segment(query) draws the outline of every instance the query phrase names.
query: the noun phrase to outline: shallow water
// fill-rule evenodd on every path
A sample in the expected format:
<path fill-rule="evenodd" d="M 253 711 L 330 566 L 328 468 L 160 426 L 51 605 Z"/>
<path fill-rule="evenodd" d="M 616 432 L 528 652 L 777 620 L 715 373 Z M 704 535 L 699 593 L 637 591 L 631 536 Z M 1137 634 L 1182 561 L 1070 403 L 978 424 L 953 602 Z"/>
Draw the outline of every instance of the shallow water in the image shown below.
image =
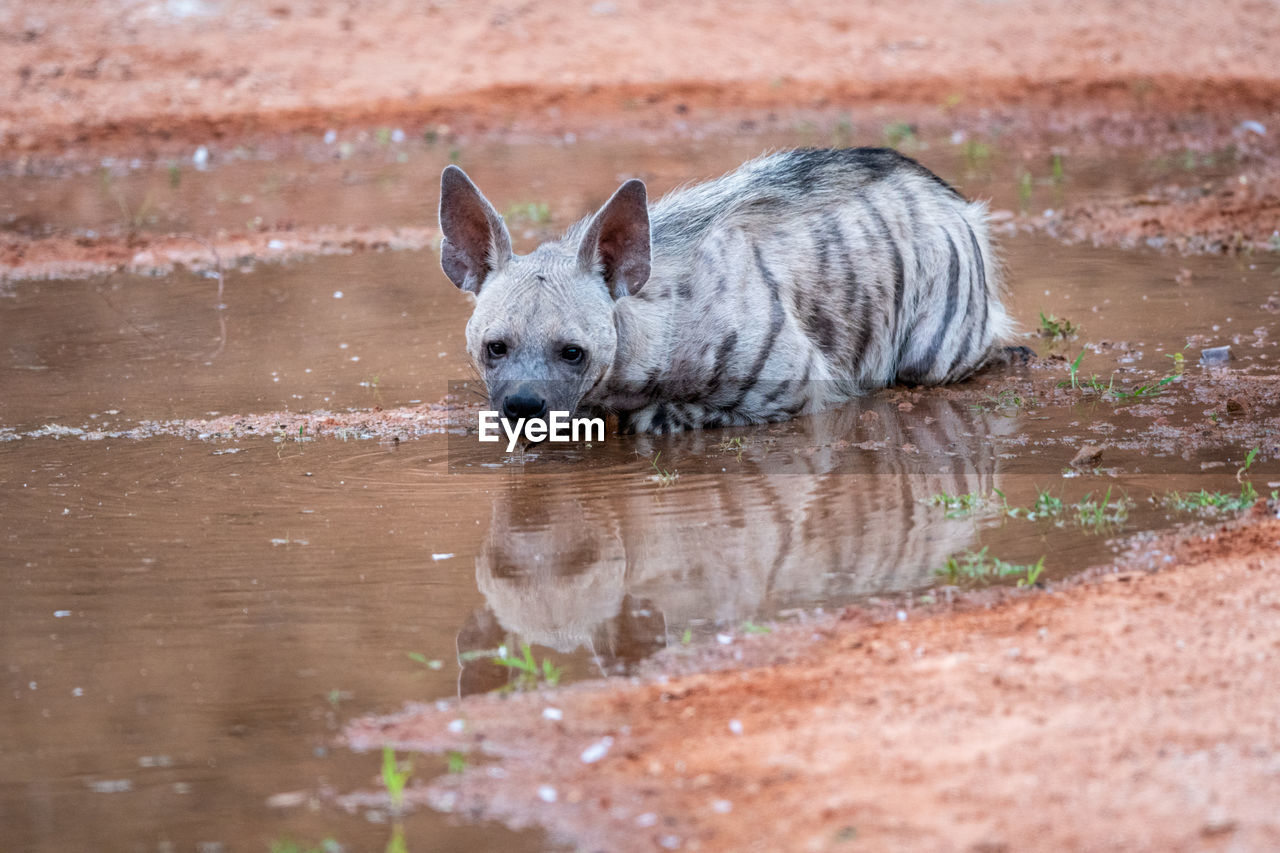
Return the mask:
<path fill-rule="evenodd" d="M 0 503 L 4 512 L 0 617 L 8 697 L 0 711 L 0 819 L 7 849 L 265 850 L 273 839 L 334 837 L 351 849 L 377 849 L 390 835 L 378 811 L 267 804 L 272 795 L 377 788 L 378 758 L 333 748 L 337 726 L 352 715 L 505 686 L 512 673 L 470 653 L 526 643 L 564 669 L 563 680 L 627 671 L 662 647 L 740 633 L 759 622 L 883 595 L 938 593 L 947 556 L 980 549 L 1017 564 L 1046 557 L 1044 578 L 1062 577 L 1111 557 L 1121 536 L 1188 518 L 1148 499 L 1174 489 L 1239 489 L 1233 474 L 1249 448 L 1220 438 L 1189 445 L 1151 432 L 1151 421 L 1200 422 L 1205 405 L 1175 383 L 1156 399 L 1118 403 L 1047 396 L 1010 406 L 1004 374 L 983 376 L 961 393 L 879 394 L 834 412 L 776 425 L 660 438 L 609 436 L 601 446 L 508 453 L 454 434 L 395 441 L 270 438 L 200 441 L 159 434 L 139 441 L 120 434 L 145 422 L 224 414 L 402 406 L 439 400 L 470 373 L 461 354 L 467 301 L 450 286 L 430 253 L 369 253 L 230 272 L 219 304 L 215 281 L 190 274 L 21 283 L 1 298 Z M 1041 310 L 1072 318 L 1084 328 L 1078 340 L 1032 347 L 1074 358 L 1086 342 L 1123 343 L 1086 354 L 1081 368 L 1129 387 L 1166 376 L 1189 339 L 1188 377 L 1200 346 L 1232 343 L 1236 373 L 1275 375 L 1278 316 L 1258 308 L 1280 285 L 1275 259 L 1194 258 L 1064 247 L 1042 238 L 1004 239 L 1015 317 L 1034 328 Z M 566 207 L 580 214 L 606 195 L 624 162 L 676 183 L 682 175 L 727 169 L 739 155 L 707 144 L 692 167 L 675 155 L 636 147 L 592 152 L 566 189 Z M 1011 520 L 992 510 L 956 518 L 929 502 L 933 495 L 1004 492 L 1010 504 L 1028 506 L 1042 487 L 1069 504 L 1104 492 L 1133 501 L 1123 521 L 1094 528 L 1066 515 L 1045 521 Z M 409 849 L 544 849 L 548 840 L 419 811 L 406 824 Z M 511 187 L 566 154 L 504 151 L 485 189 L 496 199 L 517 199 Z M 1067 462 L 1081 441 L 1106 441 L 1105 473 L 1067 477 Z M 419 201 L 403 195 L 386 209 L 332 208 L 382 223 L 409 220 Z M 1014 374 L 1019 395 L 1067 377 L 1062 362 Z M 1250 471 L 1260 490 L 1280 477 L 1274 458 Z M 212 223 L 193 207 L 183 227 Z M 219 171 L 200 174 L 215 192 Z"/>

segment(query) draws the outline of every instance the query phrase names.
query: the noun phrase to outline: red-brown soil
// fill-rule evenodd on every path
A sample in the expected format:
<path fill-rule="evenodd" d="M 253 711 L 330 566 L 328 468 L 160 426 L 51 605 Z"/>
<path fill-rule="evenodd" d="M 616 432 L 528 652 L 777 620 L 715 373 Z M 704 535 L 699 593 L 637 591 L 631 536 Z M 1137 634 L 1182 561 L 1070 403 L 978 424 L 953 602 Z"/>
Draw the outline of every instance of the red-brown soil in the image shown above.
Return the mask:
<path fill-rule="evenodd" d="M 230 4 L 224 0 L 53 2 L 8 5 L 0 14 L 0 172 L 43 173 L 97 162 L 105 154 L 148 160 L 246 143 L 283 149 L 335 127 L 401 126 L 414 135 L 428 129 L 447 138 L 638 136 L 789 125 L 797 116 L 861 116 L 910 120 L 925 129 L 1000 128 L 1006 141 L 1066 138 L 1081 147 L 1135 144 L 1161 150 L 1234 146 L 1240 173 L 1195 186 L 1157 187 L 1143 197 L 1066 210 L 1038 225 L 1069 238 L 1124 244 L 1146 241 L 1186 250 L 1267 249 L 1280 226 L 1280 75 L 1273 57 L 1280 42 L 1280 19 L 1266 2 L 1112 4 L 1107 2 L 1004 4 L 926 0 L 873 4 L 856 12 L 833 0 L 790 7 L 769 3 L 594 2 L 392 2 Z M 122 233 L 93 237 L 25 236 L 0 228 L 0 277 L 23 278 L 186 263 L 189 255 L 168 241 Z M 233 250 L 271 256 L 272 239 L 296 254 L 385 245 L 381 236 L 290 233 L 205 235 Z"/>
<path fill-rule="evenodd" d="M 480 697 L 351 724 L 346 737 L 355 747 L 467 751 L 497 759 L 498 772 L 488 764 L 412 792 L 416 800 L 520 825 L 537 822 L 582 849 L 823 850 L 854 849 L 1000 850 L 1039 849 L 1275 849 L 1280 843 L 1280 734 L 1275 713 L 1280 664 L 1280 523 L 1260 504 L 1251 520 L 1175 544 L 1168 540 L 1145 547 L 1140 562 L 1049 592 L 1010 594 L 921 610 L 850 610 L 841 618 L 778 629 L 767 637 L 740 636 L 696 663 L 671 667 L 710 672 L 577 686 L 554 693 Z M 584 750 L 608 742 L 605 757 L 586 764 Z"/>
<path fill-rule="evenodd" d="M 215 1 L 78 3 L 11 4 L 3 15 L 6 46 L 0 63 L 0 132 L 7 150 L 31 150 L 128 138 L 159 144 L 176 136 L 191 140 L 262 130 L 322 129 L 333 122 L 368 122 L 394 116 L 467 116 L 488 126 L 555 121 L 547 109 L 567 103 L 596 118 L 635 106 L 625 100 L 685 100 L 690 107 L 789 107 L 817 101 L 987 104 L 1035 101 L 1048 106 L 1082 102 L 1104 108 L 1163 102 L 1182 111 L 1234 105 L 1272 111 L 1280 73 L 1273 62 L 1280 26 L 1271 5 L 1260 0 L 1218 4 L 1141 2 L 1120 8 L 1103 0 L 1084 0 L 1067 9 L 1046 0 L 1020 4 L 907 0 L 855 9 L 832 0 L 791 7 L 774 3 L 604 2 L 581 0 L 551 4 L 504 2 L 288 2 L 237 4 Z"/>

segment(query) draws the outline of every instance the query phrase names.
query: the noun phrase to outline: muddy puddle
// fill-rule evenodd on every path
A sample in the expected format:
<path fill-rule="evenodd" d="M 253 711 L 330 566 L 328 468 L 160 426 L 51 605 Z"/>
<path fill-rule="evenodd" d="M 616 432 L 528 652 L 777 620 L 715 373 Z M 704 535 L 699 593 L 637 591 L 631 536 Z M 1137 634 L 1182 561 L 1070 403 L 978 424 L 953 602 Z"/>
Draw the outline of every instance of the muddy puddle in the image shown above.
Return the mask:
<path fill-rule="evenodd" d="M 1174 491 L 1239 496 L 1245 480 L 1260 494 L 1280 486 L 1276 455 L 1279 314 L 1263 308 L 1280 288 L 1275 257 L 1196 258 L 1062 246 L 1046 238 L 1012 234 L 1003 239 L 1014 316 L 1031 332 L 1044 312 L 1077 325 L 1065 340 L 1026 339 L 1042 358 L 944 391 L 889 390 L 842 409 L 784 424 L 660 438 L 612 436 L 596 446 L 506 453 L 439 424 L 410 432 L 379 415 L 457 398 L 471 374 L 461 355 L 467 303 L 445 280 L 431 251 L 369 253 L 226 269 L 222 282 L 194 272 L 13 283 L 0 300 L 0 499 L 6 701 L 0 714 L 0 823 L 12 849 L 261 850 L 286 837 L 377 850 L 391 837 L 384 802 L 335 797 L 378 788 L 379 757 L 333 748 L 338 726 L 354 715 L 507 687 L 518 679 L 491 656 L 524 643 L 559 670 L 559 682 L 638 671 L 654 654 L 700 643 L 726 643 L 775 621 L 874 598 L 911 603 L 945 596 L 950 587 L 1051 580 L 1107 560 L 1136 534 L 1207 516 L 1167 497 Z M 360 167 L 381 176 L 342 184 L 343 161 L 315 153 L 313 183 L 295 162 L 277 182 L 278 206 L 258 204 L 277 165 L 251 160 L 171 179 L 163 167 L 23 181 L 8 203 L 11 217 L 57 229 L 98 229 L 120 214 L 111 187 L 130 197 L 189 191 L 198 201 L 153 202 L 156 228 L 229 228 L 237 217 L 398 224 L 428 220 L 436 171 L 448 154 L 427 148 Z M 461 153 L 499 205 L 548 204 L 555 213 L 525 208 L 524 244 L 603 199 L 623 173 L 642 172 L 661 188 L 724 169 L 761 147 L 757 139 L 601 150 L 508 148 Z M 1118 190 L 1119 167 L 1079 167 L 1058 183 L 1048 154 L 1027 187 L 1020 159 L 956 145 L 919 152 L 926 162 L 1002 207 L 1047 206 Z M 548 838 L 417 811 L 404 825 L 408 849 L 547 849 Z M 315 410 L 355 417 L 361 426 L 329 431 L 295 419 Z M 1201 349 L 1230 345 L 1228 368 L 1200 366 Z M 207 426 L 235 414 L 267 424 L 255 430 Z M 1101 457 L 1070 465 L 1084 444 L 1099 445 Z M 419 758 L 419 779 L 445 771 Z"/>

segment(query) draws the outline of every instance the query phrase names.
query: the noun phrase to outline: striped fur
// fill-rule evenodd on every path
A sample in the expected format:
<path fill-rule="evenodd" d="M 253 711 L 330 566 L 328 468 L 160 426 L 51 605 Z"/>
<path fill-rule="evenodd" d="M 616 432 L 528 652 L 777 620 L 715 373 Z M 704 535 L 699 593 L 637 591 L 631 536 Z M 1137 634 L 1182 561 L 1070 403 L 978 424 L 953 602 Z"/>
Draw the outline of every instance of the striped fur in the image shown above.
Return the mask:
<path fill-rule="evenodd" d="M 450 166 L 442 182 L 443 264 L 457 285 L 478 294 L 467 332 L 469 351 L 486 380 L 495 409 L 516 394 L 556 409 L 602 409 L 618 413 L 624 428 L 656 433 L 778 420 L 831 406 L 891 383 L 937 384 L 961 380 L 981 366 L 1009 329 L 983 204 L 971 203 L 918 163 L 889 149 L 804 149 L 764 156 L 719 179 L 673 192 L 647 209 L 642 183 L 630 181 L 596 214 L 526 256 L 514 256 L 502 221 L 460 170 Z M 569 365 L 561 355 L 570 344 L 588 353 L 581 363 Z M 506 352 L 496 359 L 487 346 L 501 341 Z"/>

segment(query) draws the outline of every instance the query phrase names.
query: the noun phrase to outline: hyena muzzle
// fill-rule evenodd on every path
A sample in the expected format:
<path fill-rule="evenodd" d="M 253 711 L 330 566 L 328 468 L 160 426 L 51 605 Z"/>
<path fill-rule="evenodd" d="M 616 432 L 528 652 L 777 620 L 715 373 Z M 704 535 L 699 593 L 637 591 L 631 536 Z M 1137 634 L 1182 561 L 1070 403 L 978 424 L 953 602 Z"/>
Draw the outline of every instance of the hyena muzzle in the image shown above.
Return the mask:
<path fill-rule="evenodd" d="M 520 257 L 500 216 L 459 167 L 443 171 L 440 210 L 442 267 L 457 287 L 474 294 L 475 304 L 466 332 L 468 351 L 487 385 L 491 405 L 510 418 L 542 417 L 549 411 L 612 411 L 624 430 L 663 432 L 779 420 L 828 407 L 890 383 L 939 384 L 963 379 L 984 364 L 1009 329 L 983 204 L 966 201 L 957 191 L 917 162 L 890 149 L 792 150 L 759 158 L 716 180 L 674 191 L 649 207 L 643 182 L 627 180 L 598 212 L 572 226 L 563 237 Z"/>

